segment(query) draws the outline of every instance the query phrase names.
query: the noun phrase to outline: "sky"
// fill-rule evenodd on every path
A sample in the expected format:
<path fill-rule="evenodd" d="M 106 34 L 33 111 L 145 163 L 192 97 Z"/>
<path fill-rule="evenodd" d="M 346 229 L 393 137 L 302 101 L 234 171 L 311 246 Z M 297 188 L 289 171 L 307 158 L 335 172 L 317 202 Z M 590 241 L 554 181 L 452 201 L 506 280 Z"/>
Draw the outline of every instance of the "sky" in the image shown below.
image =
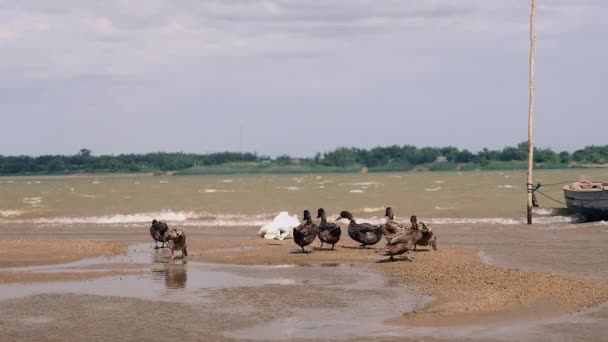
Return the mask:
<path fill-rule="evenodd" d="M 371 147 L 387 145 L 452 146 L 477 151 L 484 147 L 499 148 L 527 140 L 530 1 L 518 0 L 149 0 L 0 0 L 0 155 L 73 154 L 86 147 L 96 154 L 108 154 L 174 151 L 201 153 L 242 150 L 267 155 L 309 156 L 341 146 Z M 608 145 L 608 97 L 606 93 L 608 49 L 608 4 L 603 0 L 537 0 L 535 143 L 542 147 L 572 151 L 586 145 Z"/>

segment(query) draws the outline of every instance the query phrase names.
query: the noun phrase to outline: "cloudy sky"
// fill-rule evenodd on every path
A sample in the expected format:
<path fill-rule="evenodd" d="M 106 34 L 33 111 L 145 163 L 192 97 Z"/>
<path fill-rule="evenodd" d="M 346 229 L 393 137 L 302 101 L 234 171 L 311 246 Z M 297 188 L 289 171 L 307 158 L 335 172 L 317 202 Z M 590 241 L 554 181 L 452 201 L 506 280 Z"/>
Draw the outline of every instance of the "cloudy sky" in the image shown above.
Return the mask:
<path fill-rule="evenodd" d="M 452 145 L 477 151 L 483 147 L 498 148 L 527 139 L 529 24 L 530 1 L 522 0 L 143 0 L 0 0 L 0 154 L 71 154 L 86 146 L 96 154 L 159 151 L 209 152 L 241 149 L 271 155 L 286 153 L 303 157 L 342 146 L 368 147 L 391 144 Z M 558 150 L 573 150 L 589 144 L 608 144 L 608 98 L 606 94 L 608 47 L 606 43 L 608 6 L 604 0 L 538 0 L 536 144 Z"/>

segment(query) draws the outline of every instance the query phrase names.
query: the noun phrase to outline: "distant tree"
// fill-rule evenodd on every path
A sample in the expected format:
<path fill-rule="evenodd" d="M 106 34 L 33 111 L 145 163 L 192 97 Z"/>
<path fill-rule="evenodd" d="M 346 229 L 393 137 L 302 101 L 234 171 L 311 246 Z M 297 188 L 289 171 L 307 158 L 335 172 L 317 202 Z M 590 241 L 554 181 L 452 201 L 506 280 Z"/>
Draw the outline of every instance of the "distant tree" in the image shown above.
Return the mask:
<path fill-rule="evenodd" d="M 286 165 L 291 163 L 291 157 L 288 155 L 281 155 L 276 158 L 277 163 L 278 163 L 281 165 Z"/>

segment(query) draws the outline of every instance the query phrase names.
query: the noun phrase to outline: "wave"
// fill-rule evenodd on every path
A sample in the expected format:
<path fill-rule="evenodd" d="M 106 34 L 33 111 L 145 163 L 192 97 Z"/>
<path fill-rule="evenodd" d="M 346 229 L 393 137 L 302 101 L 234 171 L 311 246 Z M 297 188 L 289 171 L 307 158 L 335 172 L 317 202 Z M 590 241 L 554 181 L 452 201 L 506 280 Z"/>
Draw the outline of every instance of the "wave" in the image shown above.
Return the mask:
<path fill-rule="evenodd" d="M 348 191 L 351 193 L 363 193 L 366 191 L 359 189 L 354 189 L 352 190 Z"/>
<path fill-rule="evenodd" d="M 518 219 L 516 218 L 501 218 L 495 217 L 497 218 L 435 218 L 427 220 L 427 222 L 440 225 L 445 224 L 488 224 L 511 225 L 519 225 L 527 223 L 525 218 Z M 545 217 L 537 217 L 533 220 L 535 224 L 547 224 L 570 223 L 578 223 L 580 219 L 575 216 L 547 216 Z"/>
<path fill-rule="evenodd" d="M 438 191 L 442 189 L 442 187 L 438 186 L 440 187 L 430 188 L 426 188 L 423 190 L 430 192 L 434 192 Z"/>
<path fill-rule="evenodd" d="M 507 184 L 505 185 L 499 185 L 496 187 L 500 188 L 504 188 L 508 189 L 516 187 L 515 186 Z"/>
<path fill-rule="evenodd" d="M 290 191 L 299 191 L 304 189 L 300 187 L 290 186 L 288 187 L 283 187 L 280 189 L 284 189 Z"/>
<path fill-rule="evenodd" d="M 31 224 L 45 226 L 53 226 L 92 225 L 117 225 L 138 226 L 147 225 L 154 219 L 165 221 L 171 224 L 178 224 L 182 226 L 205 227 L 255 226 L 259 227 L 265 224 L 274 217 L 273 214 L 245 215 L 241 214 L 217 214 L 199 213 L 191 211 L 181 211 L 164 210 L 157 212 L 147 212 L 128 214 L 121 214 L 94 216 L 68 217 L 58 217 L 27 219 L 16 219 L 3 215 L 0 223 L 25 224 Z"/>
<path fill-rule="evenodd" d="M 383 212 L 385 211 L 385 207 L 365 207 L 365 208 L 353 210 L 353 212 L 373 213 L 374 212 Z"/>
<path fill-rule="evenodd" d="M 383 185 L 383 183 L 379 182 L 369 181 L 371 182 L 363 182 L 353 183 L 349 183 L 349 185 L 356 186 L 367 187 L 372 186 L 376 186 Z"/>
<path fill-rule="evenodd" d="M 32 219 L 31 222 L 35 224 L 59 224 L 63 225 L 86 224 L 110 224 L 133 223 L 139 223 L 150 222 L 154 219 L 173 222 L 182 222 L 200 217 L 200 215 L 194 212 L 189 212 L 181 211 L 175 212 L 171 210 L 163 210 L 159 212 L 151 212 L 128 214 L 120 214 L 97 216 L 73 217 L 64 217 L 42 218 Z"/>
<path fill-rule="evenodd" d="M 0 217 L 7 218 L 20 216 L 24 214 L 25 212 L 21 210 L 0 210 Z"/>
<path fill-rule="evenodd" d="M 218 189 L 204 189 L 203 191 L 199 190 L 199 192 L 212 193 L 230 193 L 234 192 L 234 190 Z"/>
<path fill-rule="evenodd" d="M 42 201 L 42 197 L 25 197 L 27 198 L 23 198 L 22 202 L 33 207 L 37 207 L 41 206 Z"/>

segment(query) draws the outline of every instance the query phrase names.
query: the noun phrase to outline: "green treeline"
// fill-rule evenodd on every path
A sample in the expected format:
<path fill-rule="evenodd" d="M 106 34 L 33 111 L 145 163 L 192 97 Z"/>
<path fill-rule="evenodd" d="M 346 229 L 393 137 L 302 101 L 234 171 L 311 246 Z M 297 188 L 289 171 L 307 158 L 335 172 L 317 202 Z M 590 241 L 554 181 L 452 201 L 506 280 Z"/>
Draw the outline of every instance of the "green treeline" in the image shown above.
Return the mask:
<path fill-rule="evenodd" d="M 484 149 L 475 153 L 453 147 L 427 147 L 419 148 L 412 145 L 380 147 L 370 149 L 350 148 L 341 147 L 329 152 L 316 154 L 314 158 L 301 158 L 295 159 L 287 155 L 271 158 L 251 153 L 241 153 L 227 152 L 206 154 L 176 153 L 160 153 L 108 155 L 93 156 L 90 150 L 82 149 L 77 154 L 69 156 L 59 155 L 46 155 L 37 157 L 25 156 L 0 156 L 0 174 L 5 175 L 34 174 L 57 174 L 119 172 L 155 172 L 178 171 L 177 174 L 221 173 L 302 172 L 353 172 L 365 167 L 370 171 L 406 171 L 421 165 L 430 170 L 514 169 L 525 168 L 528 156 L 528 146 L 526 142 L 498 150 Z M 591 164 L 608 163 L 608 146 L 588 146 L 573 153 L 565 152 L 556 153 L 550 149 L 535 149 L 534 157 L 537 167 L 554 168 L 561 168 Z"/>

